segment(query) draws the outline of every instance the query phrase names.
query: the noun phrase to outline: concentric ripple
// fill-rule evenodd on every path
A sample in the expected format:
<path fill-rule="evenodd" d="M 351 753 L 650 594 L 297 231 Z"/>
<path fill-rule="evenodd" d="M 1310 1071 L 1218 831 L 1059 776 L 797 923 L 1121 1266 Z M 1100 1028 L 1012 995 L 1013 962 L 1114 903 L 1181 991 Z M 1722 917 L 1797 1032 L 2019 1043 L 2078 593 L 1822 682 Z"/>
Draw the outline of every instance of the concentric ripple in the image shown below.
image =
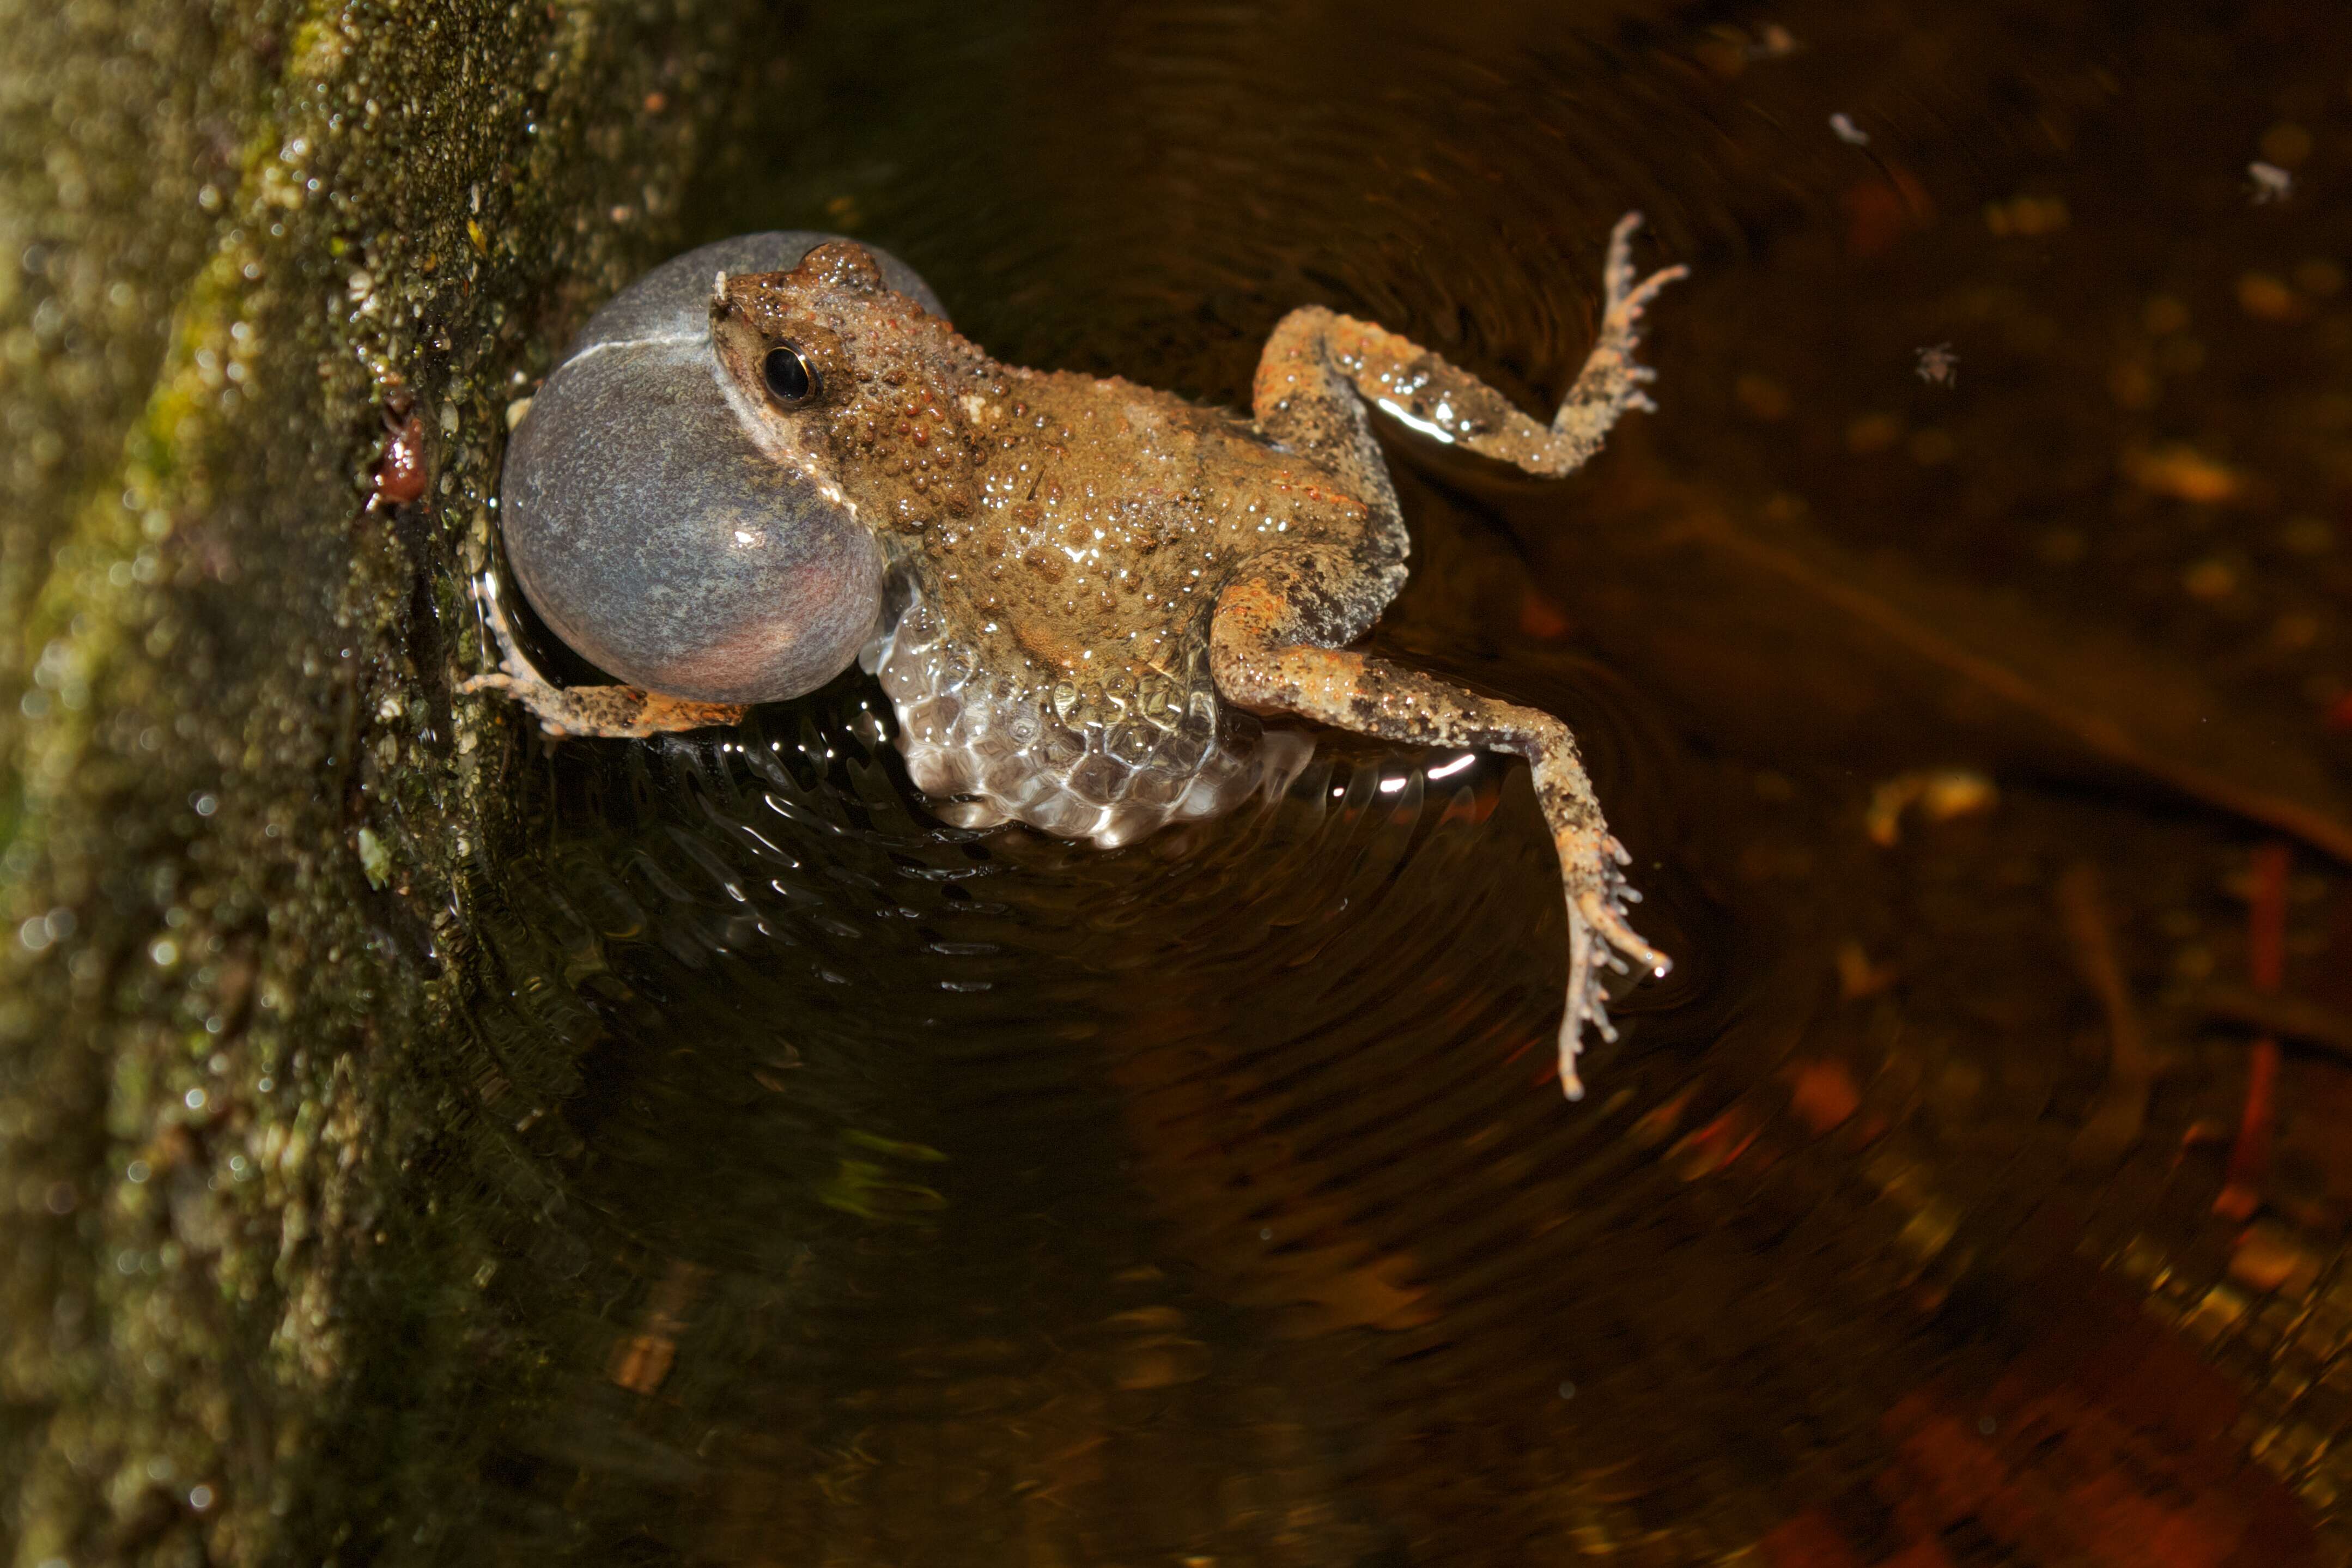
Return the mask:
<path fill-rule="evenodd" d="M 483 1384 L 433 1436 L 480 1455 L 481 1499 L 420 1509 L 419 1546 L 514 1562 L 926 1564 L 2072 1562 L 2076 1493 L 2043 1487 L 2053 1465 L 2128 1518 L 2248 1518 L 2244 1561 L 2294 1562 L 2294 1504 L 2240 1438 L 2263 1421 L 2280 1473 L 2344 1426 L 2309 1357 L 2226 1377 L 2149 1325 L 2158 1308 L 2259 1369 L 2273 1319 L 2210 1221 L 2216 1045 L 2148 1096 L 2140 1150 L 2111 1177 L 2067 1163 L 2100 1063 L 2044 885 L 2085 855 L 2137 879 L 2140 931 L 2200 931 L 2230 860 L 2229 829 L 2002 784 L 2000 811 L 1882 849 L 1861 833 L 1868 763 L 1758 766 L 1660 717 L 1666 673 L 1582 659 L 1571 540 L 1668 510 L 1639 494 L 1652 442 L 1767 522 L 1849 492 L 1848 528 L 1930 529 L 2031 556 L 2002 510 L 1940 493 L 1969 453 L 1865 407 L 1946 409 L 1903 351 L 1857 365 L 1847 337 L 1957 309 L 1983 335 L 1963 384 L 2040 435 L 2022 357 L 1988 374 L 1997 310 L 2042 287 L 2057 237 L 1989 239 L 1978 215 L 2065 176 L 2050 146 L 2108 136 L 2099 202 L 2235 176 L 2244 147 L 2183 173 L 2125 156 L 2101 27 L 1990 9 L 1139 5 L 1057 12 L 882 3 L 813 8 L 753 79 L 685 238 L 805 226 L 870 237 L 923 271 L 967 333 L 1009 362 L 1112 374 L 1236 405 L 1272 322 L 1318 302 L 1405 331 L 1538 410 L 1559 396 L 1589 347 L 1609 226 L 1638 207 L 1650 256 L 1696 266 L 1653 318 L 1657 400 L 1588 472 L 1546 489 L 1396 447 L 1414 580 L 1375 633 L 1375 650 L 1561 715 L 1578 733 L 1673 977 L 1612 1000 L 1624 1039 L 1589 1053 L 1580 1106 L 1549 1081 L 1565 944 L 1557 872 L 1520 763 L 1323 735 L 1283 793 L 1114 848 L 944 820 L 908 778 L 882 685 L 857 673 L 724 734 L 531 748 L 449 937 L 480 983 L 446 1068 L 451 1144 L 413 1154 L 504 1247 L 471 1310 Z M 1764 650 L 1690 646 L 1680 676 L 1805 704 Z M 2205 79 L 2207 58 L 2149 13 L 2138 58 Z M 1920 254 L 1935 247 L 1968 278 L 1923 294 Z M 1956 1502 L 1952 1476 L 2008 1478 Z"/>
<path fill-rule="evenodd" d="M 1618 832 L 1641 853 L 1639 924 L 1681 967 L 1614 1005 L 1625 1039 L 1587 1058 L 1595 1097 L 1571 1111 L 1550 1078 L 1566 948 L 1557 871 L 1521 763 L 1504 758 L 1394 750 L 1326 733 L 1286 793 L 1108 851 L 1020 828 L 957 828 L 908 780 L 882 689 L 860 675 L 722 736 L 550 747 L 516 813 L 534 843 L 476 889 L 470 927 L 511 993 L 479 1015 L 469 1089 L 506 1129 L 518 1211 L 509 1314 L 551 1342 L 549 1416 L 497 1431 L 509 1538 L 751 1561 L 783 1532 L 794 1561 L 1010 1561 L 1230 1552 L 1239 1561 L 1364 1562 L 1391 1552 L 1454 1468 L 1412 1457 L 1431 1414 L 1474 1425 L 1512 1406 L 1518 1446 L 1559 1441 L 1564 1412 L 1624 1421 L 1655 1377 L 1612 1381 L 1630 1356 L 1586 1248 L 1659 1173 L 1625 1139 L 1720 1029 L 1715 914 L 1675 864 L 1681 761 L 1624 687 L 1495 617 L 1517 618 L 1522 565 L 1486 527 L 1406 474 L 1419 574 L 1383 629 L 1391 651 L 1560 712 L 1576 727 Z M 1122 374 L 1228 403 L 1242 398 L 1266 327 L 1309 300 L 1405 326 L 1538 407 L 1574 374 L 1598 300 L 1600 247 L 1620 211 L 1646 205 L 1661 247 L 1684 234 L 1631 148 L 1656 83 L 1570 104 L 1568 93 L 1622 68 L 1611 29 L 1545 25 L 1486 55 L 1405 31 L 1361 79 L 1303 18 L 1288 47 L 1205 7 L 1121 17 L 1088 45 L 976 23 L 948 52 L 986 67 L 894 84 L 900 154 L 877 161 L 847 121 L 795 121 L 791 161 L 721 181 L 715 227 L 851 226 L 908 256 L 938 285 L 961 328 L 1013 361 Z M 1480 1504 L 1528 1543 L 1554 1538 L 1592 1465 L 1611 1462 L 1605 1442 L 1524 1498 Z M 1000 117 L 1000 103 L 1050 88 L 1097 105 L 1049 121 Z M 852 80 L 862 27 L 832 37 Z"/>
<path fill-rule="evenodd" d="M 512 1134 L 518 1174 L 543 1206 L 515 1245 L 533 1265 L 515 1289 L 613 1300 L 608 1321 L 573 1327 L 574 1410 L 604 1408 L 658 1365 L 663 1406 L 726 1436 L 723 1460 L 795 1497 L 860 1450 L 904 1466 L 963 1422 L 971 1496 L 911 1523 L 849 1509 L 836 1525 L 934 1543 L 1019 1508 L 1037 1479 L 1036 1424 L 1076 1445 L 1078 1392 L 1131 1468 L 1192 1463 L 1203 1493 L 1147 1530 L 1174 1542 L 1240 1529 L 1210 1474 L 1226 1443 L 1297 1426 L 1312 1465 L 1283 1482 L 1328 1506 L 1352 1489 L 1341 1414 L 1261 1361 L 1301 1334 L 1391 1333 L 1404 1360 L 1528 1353 L 1508 1314 L 1461 1339 L 1487 1291 L 1519 1298 L 1591 1228 L 1588 1164 L 1624 1135 L 1629 1108 L 1689 1074 L 1671 1044 L 1650 1073 L 1643 1024 L 1593 1060 L 1599 1107 L 1570 1112 L 1548 1075 L 1565 942 L 1549 851 L 1520 763 L 1464 752 L 1390 752 L 1328 736 L 1286 795 L 1108 853 L 1013 826 L 975 832 L 940 822 L 905 776 L 879 690 L 856 676 L 719 738 L 554 746 L 520 814 L 543 835 L 531 879 L 478 890 L 475 930 L 513 987 L 509 1005 L 487 1007 L 470 1089 Z M 1677 882 L 1662 876 L 1644 918 L 1693 960 L 1676 985 L 1628 997 L 1629 1022 L 1697 994 L 1709 963 L 1689 949 Z M 586 1424 L 510 1438 L 544 1472 L 631 1473 Z M 656 1470 L 610 1493 L 612 1528 L 658 1496 L 715 1485 L 672 1432 Z M 1604 700 L 1580 717 L 1608 792 L 1616 756 Z M 1598 1376 L 1584 1356 L 1549 1353 L 1519 1370 L 1549 1382 Z M 746 1458 L 751 1433 L 790 1433 L 789 1452 Z M 1189 1415 L 1149 1416 L 1179 1388 Z"/>

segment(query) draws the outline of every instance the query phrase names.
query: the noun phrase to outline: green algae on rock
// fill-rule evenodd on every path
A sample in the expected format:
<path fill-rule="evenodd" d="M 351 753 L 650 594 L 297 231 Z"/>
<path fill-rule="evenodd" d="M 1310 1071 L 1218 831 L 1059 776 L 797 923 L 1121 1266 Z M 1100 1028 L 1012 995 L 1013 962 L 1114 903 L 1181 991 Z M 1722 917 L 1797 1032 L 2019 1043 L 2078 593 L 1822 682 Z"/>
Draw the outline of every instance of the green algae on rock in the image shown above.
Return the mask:
<path fill-rule="evenodd" d="M 472 1113 L 433 1076 L 434 1045 L 469 983 L 447 939 L 473 862 L 494 851 L 510 747 L 478 736 L 451 687 L 477 637 L 459 578 L 482 563 L 506 407 L 585 308 L 674 242 L 677 200 L 725 106 L 750 8 L 727 0 L 516 6 L 459 0 L 235 6 L 95 0 L 58 8 L 0 5 L 0 352 L 6 359 L 0 669 L 0 1553 L 22 1563 L 318 1561 L 377 1553 L 381 1532 L 427 1516 L 441 1450 L 427 1411 L 448 1362 L 416 1352 L 472 1332 L 462 1307 L 492 1248 L 414 1182 Z M 421 495 L 378 484 L 389 419 L 425 437 Z"/>

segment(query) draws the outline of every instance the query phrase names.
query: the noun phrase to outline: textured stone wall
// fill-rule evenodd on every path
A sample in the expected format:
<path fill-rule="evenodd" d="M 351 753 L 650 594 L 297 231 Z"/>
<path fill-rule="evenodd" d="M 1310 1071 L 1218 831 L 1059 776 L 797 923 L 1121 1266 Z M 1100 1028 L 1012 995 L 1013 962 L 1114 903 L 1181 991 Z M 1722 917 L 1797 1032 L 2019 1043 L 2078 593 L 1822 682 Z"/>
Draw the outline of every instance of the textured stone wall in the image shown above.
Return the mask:
<path fill-rule="evenodd" d="M 436 1079 L 438 1032 L 472 984 L 457 930 L 467 879 L 495 862 L 511 722 L 478 734 L 453 683 L 480 659 L 463 577 L 484 562 L 506 409 L 586 309 L 678 238 L 676 212 L 734 91 L 748 6 L 732 0 L 361 0 L 326 4 L 0 0 L 0 1557 L 21 1564 L 378 1560 L 437 1481 L 434 1412 L 463 1375 L 467 1298 L 494 1248 L 430 1201 L 436 1147 L 467 1100 Z M 422 446 L 422 474 L 379 466 L 397 430 Z"/>

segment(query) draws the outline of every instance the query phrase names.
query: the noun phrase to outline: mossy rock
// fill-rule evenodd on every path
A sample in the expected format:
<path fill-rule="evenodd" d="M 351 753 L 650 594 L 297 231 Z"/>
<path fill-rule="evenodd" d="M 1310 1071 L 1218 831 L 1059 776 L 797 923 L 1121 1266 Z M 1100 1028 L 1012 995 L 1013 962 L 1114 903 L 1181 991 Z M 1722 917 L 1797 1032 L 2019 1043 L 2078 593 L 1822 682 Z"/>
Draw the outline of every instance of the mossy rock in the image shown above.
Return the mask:
<path fill-rule="evenodd" d="M 485 565 L 506 411 L 589 307 L 680 239 L 676 213 L 731 98 L 756 8 L 729 1 L 213 5 L 97 0 L 66 8 L 11 5 L 0 81 L 0 337 L 5 548 L 0 573 L 0 1553 L 17 1563 L 336 1561 L 432 1549 L 415 1533 L 455 1458 L 434 1432 L 498 1247 L 431 1192 L 474 1115 L 440 1048 L 472 985 L 460 917 L 471 882 L 497 865 L 518 726 L 454 689 L 482 656 L 465 578 Z M 422 442 L 422 489 L 382 481 L 394 433 Z"/>

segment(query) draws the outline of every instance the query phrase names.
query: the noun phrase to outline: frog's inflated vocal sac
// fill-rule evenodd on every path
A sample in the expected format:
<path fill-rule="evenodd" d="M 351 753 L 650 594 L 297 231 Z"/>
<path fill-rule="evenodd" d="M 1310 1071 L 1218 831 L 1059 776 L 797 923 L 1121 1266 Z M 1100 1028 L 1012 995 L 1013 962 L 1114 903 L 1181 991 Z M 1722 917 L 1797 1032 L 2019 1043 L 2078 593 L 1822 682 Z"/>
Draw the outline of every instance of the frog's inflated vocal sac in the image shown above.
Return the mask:
<path fill-rule="evenodd" d="M 1667 962 L 1625 923 L 1624 849 L 1608 830 L 1569 731 L 1559 721 L 1350 650 L 1403 584 L 1409 538 L 1370 422 L 1374 409 L 1430 437 L 1555 478 L 1582 465 L 1653 374 L 1633 360 L 1643 310 L 1680 267 L 1633 282 L 1630 215 L 1612 236 L 1600 340 L 1549 425 L 1436 355 L 1378 326 L 1309 306 L 1280 321 L 1259 360 L 1247 421 L 1127 382 L 1006 366 L 954 331 L 925 284 L 896 259 L 823 235 L 772 234 L 730 240 L 667 263 L 601 310 L 527 409 L 504 468 L 502 532 L 515 577 L 551 630 L 628 686 L 557 689 L 530 666 L 491 594 L 485 595 L 504 671 L 470 683 L 509 690 L 556 733 L 631 737 L 735 721 L 745 705 L 811 692 L 861 657 L 894 702 L 911 778 L 968 826 L 1009 820 L 1116 847 L 1169 822 L 1223 812 L 1282 770 L 1255 716 L 1290 715 L 1402 742 L 1512 752 L 1528 759 L 1561 866 L 1570 937 L 1566 1010 L 1559 1033 L 1560 1082 L 1573 1098 L 1580 1024 L 1608 1032 L 1598 971 L 1624 958 L 1661 974 Z"/>

